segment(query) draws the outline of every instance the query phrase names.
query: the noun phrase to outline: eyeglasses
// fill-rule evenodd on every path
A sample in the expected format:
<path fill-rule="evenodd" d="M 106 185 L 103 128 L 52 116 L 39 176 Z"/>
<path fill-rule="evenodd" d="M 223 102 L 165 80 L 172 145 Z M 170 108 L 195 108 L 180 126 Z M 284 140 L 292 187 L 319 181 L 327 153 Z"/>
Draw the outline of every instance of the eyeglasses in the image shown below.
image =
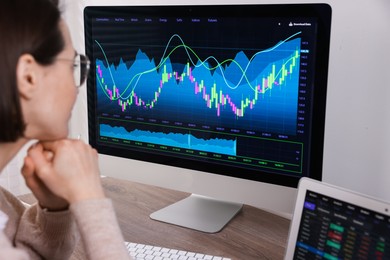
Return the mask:
<path fill-rule="evenodd" d="M 76 87 L 80 87 L 86 80 L 87 79 L 90 67 L 90 62 L 87 56 L 80 54 L 77 53 L 74 59 L 75 60 L 63 59 L 61 58 L 56 60 L 60 60 L 73 61 L 73 66 L 74 70 L 73 75 L 74 73 L 74 80 Z"/>
<path fill-rule="evenodd" d="M 76 86 L 79 87 L 86 81 L 90 68 L 90 62 L 87 56 L 81 54 L 77 54 L 74 61 L 74 78 Z"/>

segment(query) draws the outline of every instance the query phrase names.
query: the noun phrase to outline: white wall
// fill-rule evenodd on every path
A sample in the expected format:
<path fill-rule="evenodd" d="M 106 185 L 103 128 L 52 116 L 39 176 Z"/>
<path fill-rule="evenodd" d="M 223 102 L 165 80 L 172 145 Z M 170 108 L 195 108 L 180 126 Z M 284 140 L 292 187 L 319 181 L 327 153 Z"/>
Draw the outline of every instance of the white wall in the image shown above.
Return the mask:
<path fill-rule="evenodd" d="M 389 76 L 390 72 L 390 0 L 361 1 L 338 1 L 333 4 L 333 25 L 332 32 L 327 111 L 324 169 L 324 181 L 346 187 L 390 201 L 390 151 L 390 80 Z"/>

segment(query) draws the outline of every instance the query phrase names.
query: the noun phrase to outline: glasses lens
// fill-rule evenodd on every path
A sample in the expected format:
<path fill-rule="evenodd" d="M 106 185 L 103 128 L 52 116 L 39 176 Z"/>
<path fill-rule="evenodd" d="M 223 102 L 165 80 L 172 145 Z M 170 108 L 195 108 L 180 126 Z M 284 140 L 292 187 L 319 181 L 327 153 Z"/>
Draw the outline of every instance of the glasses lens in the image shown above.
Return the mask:
<path fill-rule="evenodd" d="M 85 81 L 87 78 L 89 71 L 90 66 L 90 62 L 87 56 L 83 55 L 80 55 L 80 85 L 82 85 Z"/>
<path fill-rule="evenodd" d="M 75 57 L 74 64 L 74 81 L 76 86 L 79 87 L 81 84 L 81 71 L 80 66 L 81 68 L 81 62 L 80 55 L 78 55 Z"/>
<path fill-rule="evenodd" d="M 75 66 L 74 73 L 74 78 L 76 86 L 79 87 L 84 83 L 87 77 L 88 76 L 90 63 L 88 59 L 85 55 L 78 54 L 75 59 L 74 66 Z"/>

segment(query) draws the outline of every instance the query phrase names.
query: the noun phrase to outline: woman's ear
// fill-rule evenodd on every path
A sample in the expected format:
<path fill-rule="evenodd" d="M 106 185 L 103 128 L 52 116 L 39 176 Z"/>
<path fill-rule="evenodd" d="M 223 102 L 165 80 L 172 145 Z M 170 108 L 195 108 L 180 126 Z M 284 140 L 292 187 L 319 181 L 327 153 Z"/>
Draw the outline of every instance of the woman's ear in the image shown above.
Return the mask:
<path fill-rule="evenodd" d="M 19 58 L 17 65 L 16 72 L 16 77 L 18 89 L 20 94 L 22 98 L 31 99 L 35 92 L 37 88 L 38 80 L 39 72 L 40 74 L 39 66 L 33 56 L 29 54 L 22 54 Z"/>

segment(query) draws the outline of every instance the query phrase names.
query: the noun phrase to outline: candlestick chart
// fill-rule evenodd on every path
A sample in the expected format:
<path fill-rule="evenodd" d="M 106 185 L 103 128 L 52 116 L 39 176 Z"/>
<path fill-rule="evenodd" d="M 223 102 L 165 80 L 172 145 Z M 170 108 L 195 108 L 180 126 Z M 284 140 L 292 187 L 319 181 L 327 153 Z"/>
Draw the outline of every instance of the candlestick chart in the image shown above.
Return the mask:
<path fill-rule="evenodd" d="M 134 60 L 126 61 L 121 58 L 118 65 L 110 61 L 110 56 L 105 53 L 104 44 L 94 41 L 105 58 L 95 60 L 97 95 L 99 112 L 105 112 L 181 122 L 185 121 L 200 125 L 218 125 L 224 127 L 265 131 L 292 135 L 296 133 L 298 89 L 299 85 L 300 49 L 301 41 L 297 33 L 264 50 L 259 50 L 248 56 L 245 49 L 238 49 L 232 57 L 220 60 L 202 49 L 191 46 L 178 34 L 173 35 L 162 50 L 160 57 L 154 57 L 139 47 Z M 178 52 L 182 53 L 180 61 L 174 60 Z"/>

